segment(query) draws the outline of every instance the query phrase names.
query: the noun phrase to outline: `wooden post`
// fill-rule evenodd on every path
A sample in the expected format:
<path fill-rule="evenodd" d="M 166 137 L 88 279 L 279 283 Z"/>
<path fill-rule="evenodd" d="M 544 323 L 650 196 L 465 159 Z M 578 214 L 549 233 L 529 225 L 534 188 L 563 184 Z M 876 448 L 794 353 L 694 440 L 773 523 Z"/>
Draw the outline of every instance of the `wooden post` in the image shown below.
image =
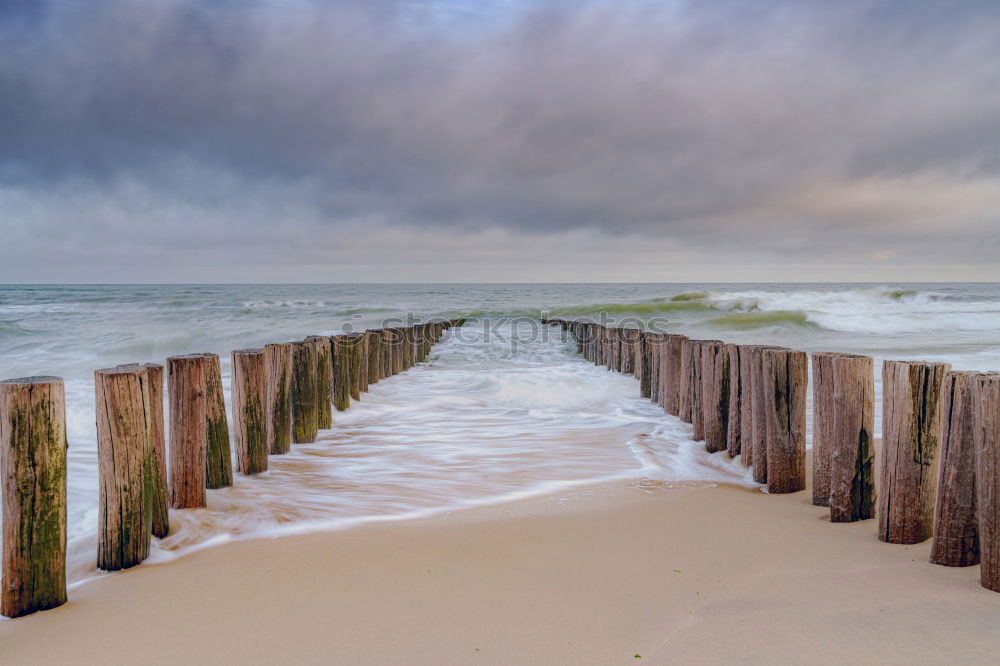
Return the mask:
<path fill-rule="evenodd" d="M 883 434 L 879 499 L 879 539 L 891 543 L 918 544 L 931 536 L 937 476 L 936 462 L 940 431 L 940 398 L 944 375 L 950 368 L 949 364 L 897 361 L 885 361 L 883 365 Z"/>
<path fill-rule="evenodd" d="M 381 336 L 378 330 L 373 329 L 365 331 L 367 342 L 367 360 L 368 378 L 367 385 L 369 386 L 378 382 L 380 378 L 379 373 L 381 366 L 381 350 L 380 348 Z"/>
<path fill-rule="evenodd" d="M 647 398 L 655 403 L 658 395 L 659 365 L 659 352 L 663 336 L 659 333 L 649 331 L 643 336 L 642 347 L 643 360 L 642 375 L 640 379 L 640 391 L 642 396 Z"/>
<path fill-rule="evenodd" d="M 640 381 L 640 394 L 644 397 L 649 397 L 642 394 L 642 390 L 641 385 L 644 369 L 646 339 L 646 332 L 642 330 L 632 329 L 630 342 L 632 365 L 632 373 L 634 377 Z"/>
<path fill-rule="evenodd" d="M 740 426 L 741 462 L 745 467 L 749 467 L 753 464 L 754 441 L 753 429 L 754 425 L 753 412 L 754 393 L 752 389 L 753 375 L 753 345 L 740 345 Z"/>
<path fill-rule="evenodd" d="M 306 341 L 313 344 L 316 353 L 317 393 L 317 429 L 329 429 L 333 426 L 332 411 L 333 389 L 333 372 L 331 342 L 329 336 L 309 336 Z"/>
<path fill-rule="evenodd" d="M 636 329 L 622 328 L 619 331 L 621 350 L 621 354 L 619 364 L 619 371 L 624 374 L 634 375 L 635 369 L 635 363 L 634 334 L 638 333 Z"/>
<path fill-rule="evenodd" d="M 289 342 L 278 344 L 266 344 L 264 348 L 266 371 L 266 424 L 268 448 L 270 453 L 275 455 L 288 453 L 291 445 L 292 431 L 292 411 L 291 398 L 293 347 Z"/>
<path fill-rule="evenodd" d="M 66 509 L 67 505 L 65 403 L 63 379 L 55 377 L 31 377 L 0 381 L 0 475 L 3 485 L 3 534 L 2 589 L 0 593 L 0 613 L 8 617 L 17 617 L 59 606 L 66 602 Z"/>
<path fill-rule="evenodd" d="M 112 571 L 136 566 L 149 556 L 152 520 L 152 433 L 149 421 L 149 390 L 143 387 L 140 375 L 146 373 L 137 365 L 96 370 L 94 374 L 96 406 L 97 441 L 99 470 L 99 533 L 97 563 L 99 569 Z"/>
<path fill-rule="evenodd" d="M 151 462 L 152 503 L 151 534 L 159 538 L 165 538 L 169 533 L 169 521 L 168 517 L 169 499 L 167 476 L 166 448 L 164 430 L 163 365 L 148 363 L 140 365 L 144 372 L 139 374 L 148 398 L 148 408 L 147 413 L 152 441 Z"/>
<path fill-rule="evenodd" d="M 664 358 L 661 362 L 661 377 L 660 382 L 661 388 L 660 403 L 668 414 L 679 416 L 681 407 L 682 374 L 687 368 L 681 363 L 685 349 L 684 343 L 689 339 L 685 336 L 676 334 L 667 334 L 662 354 Z"/>
<path fill-rule="evenodd" d="M 987 589 L 1000 592 L 1000 373 L 983 373 L 978 375 L 974 389 L 975 418 L 974 443 L 976 462 L 977 509 L 981 564 L 980 577 L 981 585 Z"/>
<path fill-rule="evenodd" d="M 383 363 L 383 377 L 387 378 L 395 375 L 395 365 L 394 358 L 395 354 L 394 347 L 394 338 L 395 336 L 393 328 L 382 328 L 382 335 Z"/>
<path fill-rule="evenodd" d="M 648 331 L 643 333 L 639 345 L 639 353 L 641 357 L 639 368 L 640 392 L 640 396 L 648 399 L 652 397 L 652 379 L 654 371 L 654 366 L 653 353 L 660 334 Z"/>
<path fill-rule="evenodd" d="M 838 354 L 834 352 L 814 352 L 811 359 L 812 401 L 812 504 L 819 506 L 830 506 L 830 470 L 833 442 L 835 438 L 834 431 L 834 383 L 833 360 Z"/>
<path fill-rule="evenodd" d="M 239 471 L 245 475 L 254 475 L 267 470 L 269 449 L 267 440 L 266 413 L 266 403 L 267 391 L 265 349 L 244 349 L 232 351 L 232 411 L 237 463 Z"/>
<path fill-rule="evenodd" d="M 291 344 L 293 348 L 292 375 L 292 443 L 310 443 L 315 441 L 318 430 L 318 404 L 317 397 L 318 379 L 317 375 L 318 363 L 315 345 L 307 341 L 297 341 Z"/>
<path fill-rule="evenodd" d="M 206 409 L 207 431 L 206 468 L 206 487 L 213 489 L 231 486 L 233 481 L 232 472 L 232 461 L 227 418 L 221 374 L 221 368 L 219 356 L 213 353 L 204 353 L 207 360 L 207 398 Z"/>
<path fill-rule="evenodd" d="M 702 378 L 704 374 L 703 361 L 701 349 L 707 344 L 723 344 L 716 340 L 694 340 L 691 347 L 691 360 L 689 366 L 691 373 L 689 384 L 691 411 L 691 421 L 693 425 L 693 440 L 700 441 L 705 440 L 705 413 L 703 389 L 703 382 Z"/>
<path fill-rule="evenodd" d="M 758 483 L 767 483 L 767 472 L 768 466 L 767 459 L 768 447 L 766 395 L 768 390 L 764 380 L 764 366 L 763 355 L 765 351 L 782 348 L 760 345 L 749 346 L 750 384 L 750 447 L 754 481 Z"/>
<path fill-rule="evenodd" d="M 691 380 L 693 371 L 692 364 L 693 355 L 692 348 L 695 342 L 685 337 L 681 342 L 679 366 L 679 374 L 677 378 L 678 386 L 678 416 L 682 422 L 692 423 Z M 661 375 L 661 391 L 665 388 L 663 375 Z M 665 375 L 669 375 L 669 369 L 667 369 Z"/>
<path fill-rule="evenodd" d="M 402 370 L 405 371 L 412 367 L 413 363 L 413 329 L 410 327 L 405 327 L 400 330 L 402 338 L 402 345 L 401 349 L 402 361 Z"/>
<path fill-rule="evenodd" d="M 331 336 L 331 346 L 333 354 L 333 405 L 337 411 L 344 411 L 350 407 L 350 388 L 351 384 L 350 369 L 350 347 L 347 334 Z"/>
<path fill-rule="evenodd" d="M 206 472 L 208 380 L 208 358 L 202 354 L 191 354 L 167 358 L 168 388 L 170 407 L 170 444 L 171 506 L 176 509 L 206 507 Z"/>
<path fill-rule="evenodd" d="M 808 381 L 807 356 L 804 352 L 779 349 L 766 349 L 761 354 L 764 397 L 768 493 L 790 493 L 803 490 L 806 484 L 805 469 L 806 425 L 806 394 Z"/>
<path fill-rule="evenodd" d="M 829 502 L 831 522 L 850 522 L 875 518 L 874 425 L 874 388 L 873 361 L 871 357 L 846 354 L 839 354 L 832 357 L 833 390 L 832 403 L 832 436 L 828 444 L 828 464 Z M 814 439 L 814 467 L 816 452 Z"/>
<path fill-rule="evenodd" d="M 392 330 L 392 375 L 400 374 L 404 370 L 403 357 L 404 337 L 402 328 L 395 326 Z M 352 396 L 353 397 L 353 389 Z"/>
<path fill-rule="evenodd" d="M 710 341 L 700 345 L 702 375 L 701 380 L 701 388 L 704 438 L 707 452 L 717 452 L 727 450 L 729 408 L 729 379 L 730 375 L 728 350 L 723 342 Z"/>
<path fill-rule="evenodd" d="M 728 454 L 732 459 L 742 454 L 741 438 L 741 422 L 742 410 L 741 401 L 743 392 L 742 388 L 741 367 L 742 369 L 741 356 L 744 345 L 726 344 L 726 350 L 729 366 L 729 391 L 728 414 L 728 425 L 726 435 L 726 449 Z"/>
<path fill-rule="evenodd" d="M 347 357 L 350 368 L 350 379 L 349 388 L 352 400 L 359 400 L 361 391 L 362 357 L 364 353 L 363 344 L 365 337 L 360 333 L 352 333 L 348 335 L 348 352 Z M 403 346 L 400 344 L 397 349 L 399 363 L 402 363 L 402 352 Z"/>
<path fill-rule="evenodd" d="M 963 567 L 978 564 L 980 560 L 977 516 L 974 394 L 979 372 L 947 372 L 943 381 L 942 396 L 942 436 L 940 444 L 940 463 L 935 518 L 930 562 L 946 566 Z"/>
<path fill-rule="evenodd" d="M 355 334 L 358 338 L 357 343 L 359 351 L 358 365 L 359 369 L 357 380 L 359 394 L 368 392 L 369 388 L 368 373 L 369 351 L 368 347 L 369 341 L 369 337 L 365 331 L 360 331 Z"/>

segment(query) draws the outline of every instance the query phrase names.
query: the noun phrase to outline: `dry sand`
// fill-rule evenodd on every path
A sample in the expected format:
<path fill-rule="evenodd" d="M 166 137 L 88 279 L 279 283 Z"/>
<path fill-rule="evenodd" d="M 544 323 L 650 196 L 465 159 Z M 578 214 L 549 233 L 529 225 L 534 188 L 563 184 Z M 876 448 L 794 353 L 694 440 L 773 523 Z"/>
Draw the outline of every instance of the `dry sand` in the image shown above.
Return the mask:
<path fill-rule="evenodd" d="M 874 537 L 875 523 L 830 525 L 823 509 L 810 506 L 808 492 L 778 497 L 733 487 L 670 489 L 650 482 L 625 486 L 604 486 L 502 506 L 471 510 L 413 522 L 372 524 L 346 531 L 235 543 L 201 551 L 168 564 L 141 567 L 76 588 L 65 607 L 0 624 L 0 662 L 7 664 L 61 663 L 88 664 L 187 663 L 466 664 L 804 663 L 997 663 L 1000 659 L 1000 595 L 978 587 L 978 568 L 950 569 L 927 563 L 929 546 L 882 545 Z"/>

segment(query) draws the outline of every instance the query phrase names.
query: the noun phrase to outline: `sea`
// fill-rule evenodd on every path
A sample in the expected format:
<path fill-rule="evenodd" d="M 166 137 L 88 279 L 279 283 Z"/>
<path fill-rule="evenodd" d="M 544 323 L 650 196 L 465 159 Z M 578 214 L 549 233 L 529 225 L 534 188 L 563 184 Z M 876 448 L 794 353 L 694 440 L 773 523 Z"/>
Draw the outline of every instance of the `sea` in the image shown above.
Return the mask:
<path fill-rule="evenodd" d="M 170 355 L 207 351 L 220 354 L 229 406 L 230 350 L 339 332 L 466 316 L 466 326 L 450 330 L 424 363 L 375 385 L 312 444 L 294 445 L 290 454 L 270 457 L 270 470 L 254 477 L 236 476 L 234 487 L 208 491 L 207 509 L 171 511 L 171 535 L 154 541 L 150 564 L 171 560 L 193 551 L 233 540 L 342 529 L 371 521 L 404 520 L 540 495 L 569 494 L 602 481 L 681 490 L 722 483 L 755 486 L 742 464 L 691 440 L 691 428 L 640 397 L 638 380 L 584 362 L 557 328 L 540 326 L 540 317 L 588 318 L 740 343 L 776 344 L 808 351 L 842 351 L 875 356 L 877 404 L 880 394 L 879 363 L 885 359 L 946 361 L 956 369 L 1000 370 L 1000 283 L 852 284 L 502 284 L 0 285 L 0 379 L 51 374 L 65 378 L 68 433 L 68 578 L 76 586 L 103 574 L 97 571 L 98 487 L 93 370 L 128 362 L 162 362 Z"/>

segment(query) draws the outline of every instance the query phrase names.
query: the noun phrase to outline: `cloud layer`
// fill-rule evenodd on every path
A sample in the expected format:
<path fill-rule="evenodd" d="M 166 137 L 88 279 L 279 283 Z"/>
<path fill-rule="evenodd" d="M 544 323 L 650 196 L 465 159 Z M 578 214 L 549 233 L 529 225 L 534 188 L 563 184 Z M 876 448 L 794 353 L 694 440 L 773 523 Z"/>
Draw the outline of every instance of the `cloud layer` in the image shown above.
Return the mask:
<path fill-rule="evenodd" d="M 236 2 L 229 0 L 9 3 L 0 16 L 0 207 L 0 280 L 46 279 L 39 266 L 55 260 L 65 280 L 302 279 L 548 279 L 792 279 L 927 279 L 1000 279 L 1000 7 L 995 2 L 785 1 L 646 2 L 638 0 L 503 2 Z"/>

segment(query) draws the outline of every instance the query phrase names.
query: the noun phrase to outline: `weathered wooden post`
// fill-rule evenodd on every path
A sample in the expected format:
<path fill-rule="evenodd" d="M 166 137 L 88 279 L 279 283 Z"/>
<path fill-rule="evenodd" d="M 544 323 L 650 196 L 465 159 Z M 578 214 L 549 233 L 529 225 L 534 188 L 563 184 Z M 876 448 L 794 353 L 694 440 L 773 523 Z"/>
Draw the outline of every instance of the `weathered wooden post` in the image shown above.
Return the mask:
<path fill-rule="evenodd" d="M 238 469 L 244 475 L 254 475 L 267 470 L 269 449 L 267 440 L 266 411 L 267 390 L 265 353 L 263 348 L 252 348 L 232 351 L 232 408 L 234 439 Z"/>
<path fill-rule="evenodd" d="M 366 331 L 361 331 L 356 333 L 358 339 L 357 343 L 359 351 L 358 364 L 359 369 L 358 373 L 357 382 L 359 394 L 368 392 L 369 388 L 369 380 L 368 382 L 369 370 L 368 366 L 369 358 L 369 337 Z"/>
<path fill-rule="evenodd" d="M 930 562 L 947 566 L 963 567 L 979 564 L 979 548 L 976 488 L 975 417 L 974 393 L 979 374 L 974 372 L 947 372 L 943 381 L 942 396 L 942 431 L 938 488 Z"/>
<path fill-rule="evenodd" d="M 741 424 L 742 408 L 741 401 L 743 391 L 741 373 L 741 355 L 744 345 L 726 344 L 726 350 L 729 366 L 729 386 L 728 425 L 726 435 L 726 449 L 729 456 L 733 458 L 742 454 L 741 437 Z"/>
<path fill-rule="evenodd" d="M 99 475 L 99 531 L 97 565 L 100 569 L 112 571 L 136 566 L 149 556 L 152 520 L 152 432 L 149 421 L 149 389 L 143 387 L 140 377 L 145 372 L 137 364 L 94 371 Z"/>
<path fill-rule="evenodd" d="M 975 409 L 975 424 L 974 441 L 976 464 L 977 508 L 981 568 L 980 573 L 981 585 L 987 589 L 1000 592 L 1000 373 L 981 373 L 977 378 L 974 395 Z"/>
<path fill-rule="evenodd" d="M 333 406 L 338 411 L 343 411 L 349 408 L 350 404 L 351 379 L 350 372 L 350 353 L 349 336 L 345 334 L 331 336 L 331 346 L 333 354 Z"/>
<path fill-rule="evenodd" d="M 333 424 L 332 416 L 333 382 L 332 350 L 329 336 L 309 336 L 306 341 L 313 344 L 316 354 L 317 387 L 316 391 L 317 401 L 317 429 L 330 429 Z"/>
<path fill-rule="evenodd" d="M 692 423 L 694 432 L 692 437 L 696 441 L 701 441 L 705 439 L 705 413 L 703 389 L 703 379 L 704 374 L 702 348 L 708 344 L 724 344 L 716 340 L 692 340 L 690 368 L 691 374 L 689 385 Z"/>
<path fill-rule="evenodd" d="M 878 536 L 881 541 L 908 544 L 919 543 L 931 537 L 937 475 L 936 462 L 940 431 L 941 391 L 944 375 L 950 368 L 949 364 L 899 361 L 885 361 L 883 365 L 883 433 L 878 517 L 879 523 Z"/>
<path fill-rule="evenodd" d="M 763 355 L 765 351 L 782 348 L 762 345 L 751 345 L 749 349 L 750 387 L 750 456 L 752 461 L 754 481 L 758 483 L 767 483 L 767 471 L 768 467 L 767 458 L 768 451 L 767 410 L 766 400 L 768 388 L 764 380 L 764 366 Z"/>
<path fill-rule="evenodd" d="M 812 504 L 819 506 L 829 506 L 830 496 L 830 469 L 834 432 L 834 384 L 833 359 L 839 354 L 835 352 L 814 352 L 811 357 L 812 407 Z"/>
<path fill-rule="evenodd" d="M 643 330 L 633 329 L 631 334 L 632 336 L 631 340 L 632 372 L 633 376 L 640 381 L 640 394 L 642 394 L 641 384 L 644 370 L 646 339 L 646 331 Z M 642 397 L 648 397 L 643 394 Z"/>
<path fill-rule="evenodd" d="M 0 593 L 0 613 L 8 617 L 17 617 L 59 606 L 66 602 L 66 508 L 67 504 L 65 402 L 63 379 L 55 377 L 31 377 L 0 381 L 0 474 L 3 484 L 3 536 L 2 589 Z"/>
<path fill-rule="evenodd" d="M 700 345 L 700 357 L 702 373 L 701 388 L 704 437 L 707 452 L 727 451 L 727 445 L 730 391 L 729 386 L 729 355 L 724 342 L 710 341 Z"/>
<path fill-rule="evenodd" d="M 780 349 L 766 349 L 761 353 L 764 396 L 768 493 L 790 493 L 802 490 L 806 487 L 805 466 L 806 428 L 806 396 L 808 381 L 807 356 L 804 352 Z"/>
<path fill-rule="evenodd" d="M 620 350 L 620 357 L 618 366 L 619 372 L 630 375 L 634 375 L 634 351 L 633 334 L 638 332 L 634 329 L 626 328 L 619 328 Z"/>
<path fill-rule="evenodd" d="M 270 454 L 285 454 L 290 450 L 292 434 L 292 409 L 291 398 L 293 347 L 289 342 L 278 344 L 266 344 L 264 348 L 266 371 L 266 426 L 268 447 Z"/>
<path fill-rule="evenodd" d="M 148 401 L 147 416 L 152 441 L 151 460 L 152 507 L 151 532 L 154 537 L 163 538 L 169 534 L 169 522 L 168 518 L 169 496 L 167 478 L 167 467 L 164 425 L 163 365 L 146 363 L 141 365 L 140 381 L 144 389 L 144 399 Z"/>
<path fill-rule="evenodd" d="M 207 430 L 206 469 L 206 487 L 213 489 L 231 486 L 233 481 L 232 472 L 232 460 L 226 409 L 224 401 L 220 360 L 218 355 L 213 353 L 203 353 L 207 360 L 207 397 L 206 408 Z"/>
<path fill-rule="evenodd" d="M 387 378 L 396 374 L 395 367 L 395 358 L 396 354 L 395 345 L 395 332 L 393 328 L 382 328 L 383 365 L 383 376 Z"/>
<path fill-rule="evenodd" d="M 401 350 L 402 354 L 402 369 L 403 371 L 407 370 L 413 366 L 413 331 L 412 327 L 405 327 L 401 329 L 402 339 L 402 346 Z"/>
<path fill-rule="evenodd" d="M 362 368 L 362 358 L 365 352 L 362 346 L 366 337 L 360 333 L 350 333 L 347 340 L 348 348 L 348 352 L 347 357 L 349 365 L 350 382 L 349 387 L 352 400 L 360 400 L 361 386 L 361 375 L 363 370 L 366 374 L 367 370 Z M 400 362 L 402 359 L 402 344 L 398 349 Z"/>
<path fill-rule="evenodd" d="M 376 383 L 380 380 L 381 360 L 381 336 L 379 331 L 375 329 L 366 330 L 368 357 L 367 361 L 368 377 L 368 387 Z"/>
<path fill-rule="evenodd" d="M 404 339 L 404 329 L 395 326 L 392 330 L 392 375 L 400 374 L 404 369 L 403 357 Z"/>
<path fill-rule="evenodd" d="M 206 503 L 206 454 L 208 435 L 208 358 L 202 354 L 190 354 L 167 358 L 168 386 L 170 409 L 170 446 L 171 506 L 178 509 L 204 507 Z"/>
<path fill-rule="evenodd" d="M 652 389 L 651 384 L 654 371 L 654 362 L 653 355 L 655 347 L 659 334 L 651 331 L 647 331 L 642 334 L 639 343 L 639 349 L 638 353 L 640 358 L 638 367 L 640 384 L 640 396 L 646 398 L 651 398 L 652 394 Z"/>
<path fill-rule="evenodd" d="M 317 399 L 318 377 L 318 362 L 315 345 L 308 341 L 297 341 L 291 344 L 293 348 L 292 377 L 292 443 L 310 443 L 315 441 L 318 430 L 318 416 L 319 412 Z"/>
<path fill-rule="evenodd" d="M 678 416 L 682 422 L 692 423 L 691 385 L 693 369 L 692 364 L 694 340 L 685 338 L 681 340 L 680 359 L 678 368 L 679 372 L 677 377 L 678 393 Z M 664 378 L 661 374 L 661 391 L 665 390 Z M 665 375 L 669 376 L 669 369 L 666 369 Z M 667 357 L 669 360 L 669 349 Z"/>
<path fill-rule="evenodd" d="M 839 353 L 832 358 L 832 371 L 834 388 L 832 402 L 833 413 L 832 438 L 828 443 L 829 485 L 829 502 L 831 522 L 850 522 L 875 518 L 874 423 L 874 388 L 873 361 L 871 357 Z"/>
<path fill-rule="evenodd" d="M 740 425 L 741 463 L 746 467 L 750 467 L 753 463 L 754 441 L 753 429 L 754 425 L 753 412 L 754 397 L 753 386 L 753 345 L 740 345 L 740 375 L 741 379 L 740 386 Z"/>
<path fill-rule="evenodd" d="M 682 362 L 682 356 L 685 350 L 685 342 L 689 338 L 679 334 L 667 334 L 663 351 L 664 359 L 661 363 L 661 393 L 659 402 L 668 414 L 679 416 L 680 412 L 682 384 L 682 373 L 689 370 Z"/>

